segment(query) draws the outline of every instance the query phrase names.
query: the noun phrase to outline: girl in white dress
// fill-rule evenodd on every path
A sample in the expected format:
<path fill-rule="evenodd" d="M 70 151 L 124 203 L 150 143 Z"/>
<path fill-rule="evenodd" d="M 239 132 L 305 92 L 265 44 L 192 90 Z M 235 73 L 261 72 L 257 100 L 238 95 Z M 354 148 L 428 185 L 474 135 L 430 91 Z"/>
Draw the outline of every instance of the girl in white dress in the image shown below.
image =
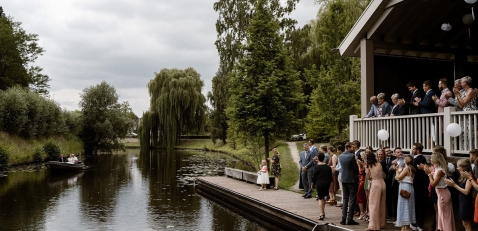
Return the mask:
<path fill-rule="evenodd" d="M 268 171 L 267 164 L 266 160 L 262 160 L 261 164 L 261 168 L 259 172 L 258 171 L 257 184 L 259 184 L 262 186 L 258 189 L 261 190 L 266 190 L 266 186 L 269 184 L 270 184 Z"/>

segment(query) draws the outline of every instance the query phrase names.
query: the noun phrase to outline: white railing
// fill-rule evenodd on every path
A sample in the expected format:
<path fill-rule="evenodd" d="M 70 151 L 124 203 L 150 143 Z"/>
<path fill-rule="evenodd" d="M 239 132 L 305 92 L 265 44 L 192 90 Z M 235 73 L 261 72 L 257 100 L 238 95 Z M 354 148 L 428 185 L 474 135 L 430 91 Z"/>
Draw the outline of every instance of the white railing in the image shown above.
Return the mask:
<path fill-rule="evenodd" d="M 478 111 L 456 112 L 453 107 L 445 107 L 445 113 L 424 114 L 407 116 L 402 116 L 360 119 L 355 115 L 350 115 L 350 140 L 360 140 L 362 148 L 370 145 L 375 149 L 382 147 L 388 146 L 392 148 L 401 147 L 403 151 L 411 151 L 412 147 L 414 143 L 421 143 L 424 147 L 424 152 L 432 152 L 433 147 L 437 145 L 442 145 L 447 149 L 448 153 L 455 154 L 468 154 L 471 149 L 478 147 L 478 138 L 476 134 L 478 123 Z M 460 125 L 462 129 L 462 133 L 457 137 L 452 137 L 447 133 L 446 128 L 451 123 L 456 123 Z M 380 141 L 377 136 L 378 131 L 383 129 L 389 132 L 389 138 L 385 141 Z"/>

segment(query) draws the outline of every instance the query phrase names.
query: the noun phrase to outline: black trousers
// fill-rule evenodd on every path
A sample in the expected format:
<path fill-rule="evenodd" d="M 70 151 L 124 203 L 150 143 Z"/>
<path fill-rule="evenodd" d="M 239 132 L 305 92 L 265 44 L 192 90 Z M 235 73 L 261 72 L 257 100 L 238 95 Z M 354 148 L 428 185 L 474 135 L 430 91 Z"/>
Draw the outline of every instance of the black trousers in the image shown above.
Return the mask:
<path fill-rule="evenodd" d="M 423 228 L 425 217 L 426 211 L 429 206 L 428 191 L 428 187 L 425 183 L 424 185 L 414 185 L 415 195 L 415 204 L 416 222 L 416 226 Z"/>

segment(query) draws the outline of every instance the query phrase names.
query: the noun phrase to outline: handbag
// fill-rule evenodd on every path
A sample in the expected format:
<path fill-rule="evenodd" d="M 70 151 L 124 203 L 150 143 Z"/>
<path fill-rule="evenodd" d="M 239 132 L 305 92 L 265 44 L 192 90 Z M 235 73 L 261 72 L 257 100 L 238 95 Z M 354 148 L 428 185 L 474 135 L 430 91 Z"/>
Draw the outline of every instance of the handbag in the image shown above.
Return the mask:
<path fill-rule="evenodd" d="M 409 198 L 411 193 L 406 190 L 403 189 L 399 191 L 401 192 L 399 193 L 400 195 L 401 196 L 406 199 L 408 199 Z"/>
<path fill-rule="evenodd" d="M 369 191 L 371 186 L 371 179 L 365 179 L 364 185 L 364 189 L 365 191 Z"/>

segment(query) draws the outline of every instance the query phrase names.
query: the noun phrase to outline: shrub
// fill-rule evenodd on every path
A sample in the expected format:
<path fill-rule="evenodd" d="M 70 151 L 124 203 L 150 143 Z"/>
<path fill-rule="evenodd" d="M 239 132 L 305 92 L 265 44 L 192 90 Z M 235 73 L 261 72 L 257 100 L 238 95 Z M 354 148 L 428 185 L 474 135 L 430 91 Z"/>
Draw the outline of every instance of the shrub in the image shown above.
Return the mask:
<path fill-rule="evenodd" d="M 34 150 L 33 159 L 34 157 L 34 162 L 38 162 L 36 163 L 42 162 L 44 158 L 43 157 L 44 150 L 43 152 L 42 148 L 37 148 Z"/>
<path fill-rule="evenodd" d="M 7 168 L 9 163 L 9 153 L 7 149 L 0 145 L 0 171 L 1 171 Z"/>
<path fill-rule="evenodd" d="M 45 153 L 46 151 L 48 158 L 48 160 L 57 160 L 59 157 L 61 153 L 61 150 L 59 145 L 55 142 L 50 140 L 51 141 L 49 141 L 43 145 L 43 149 Z"/>
<path fill-rule="evenodd" d="M 345 143 L 350 141 L 349 140 L 350 136 L 349 135 L 349 129 L 344 129 L 341 133 L 331 138 L 329 142 L 330 142 L 331 145 L 335 147 L 339 145 L 345 146 Z"/>

